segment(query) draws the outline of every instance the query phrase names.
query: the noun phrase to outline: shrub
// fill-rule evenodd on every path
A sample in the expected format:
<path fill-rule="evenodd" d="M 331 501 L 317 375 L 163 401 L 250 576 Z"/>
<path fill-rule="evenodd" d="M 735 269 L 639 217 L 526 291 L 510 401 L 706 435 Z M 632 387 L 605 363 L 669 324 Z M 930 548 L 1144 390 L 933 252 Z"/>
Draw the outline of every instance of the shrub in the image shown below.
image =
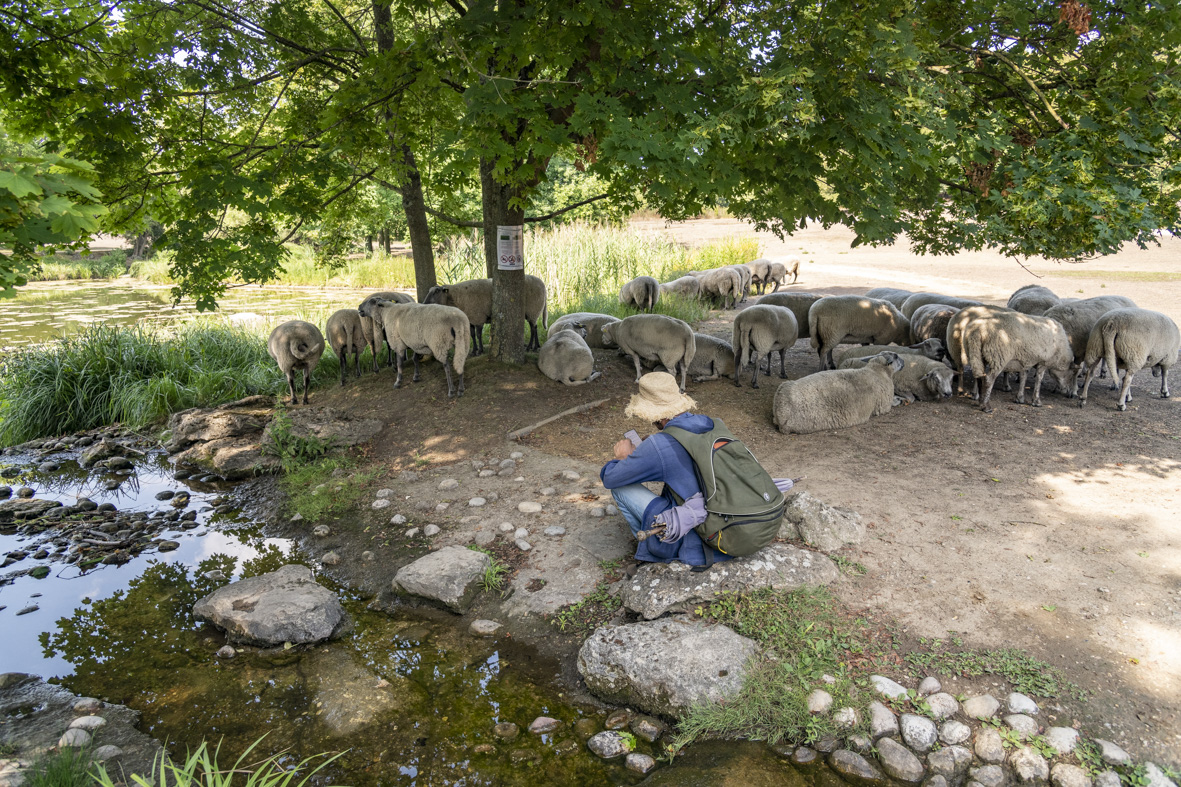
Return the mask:
<path fill-rule="evenodd" d="M 148 777 L 136 774 L 131 777 L 132 782 L 140 787 L 230 787 L 236 781 L 247 787 L 304 787 L 313 781 L 313 777 L 341 755 L 328 756 L 321 754 L 306 758 L 291 766 L 285 764 L 286 757 L 278 753 L 252 764 L 247 759 L 261 741 L 260 737 L 229 767 L 219 766 L 220 745 L 211 752 L 204 741 L 182 761 L 173 760 L 162 751 L 153 766 L 153 773 Z M 101 787 L 115 787 L 116 783 L 100 764 L 94 781 Z M 325 758 L 313 768 L 309 766 L 320 757 Z"/>

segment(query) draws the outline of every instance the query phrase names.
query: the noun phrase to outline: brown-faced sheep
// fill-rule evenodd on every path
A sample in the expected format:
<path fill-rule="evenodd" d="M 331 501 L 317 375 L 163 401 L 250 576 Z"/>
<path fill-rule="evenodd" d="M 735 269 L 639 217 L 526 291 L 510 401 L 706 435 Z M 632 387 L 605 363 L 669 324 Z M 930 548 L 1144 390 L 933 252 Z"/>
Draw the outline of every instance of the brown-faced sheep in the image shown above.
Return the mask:
<path fill-rule="evenodd" d="M 324 337 L 315 325 L 302 320 L 292 320 L 281 324 L 274 329 L 268 339 L 268 352 L 277 363 L 287 380 L 291 397 L 291 404 L 297 404 L 295 389 L 295 370 L 301 370 L 303 378 L 303 404 L 308 404 L 308 392 L 311 376 L 319 361 L 325 347 Z"/>

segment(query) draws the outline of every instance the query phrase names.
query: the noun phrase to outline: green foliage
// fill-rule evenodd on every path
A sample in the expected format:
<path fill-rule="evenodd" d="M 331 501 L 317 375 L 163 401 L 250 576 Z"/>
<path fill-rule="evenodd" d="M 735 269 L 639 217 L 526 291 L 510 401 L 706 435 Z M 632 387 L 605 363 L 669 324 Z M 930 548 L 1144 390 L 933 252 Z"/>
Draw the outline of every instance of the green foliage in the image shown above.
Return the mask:
<path fill-rule="evenodd" d="M 288 507 L 294 513 L 299 513 L 308 523 L 337 518 L 356 508 L 359 501 L 368 493 L 367 486 L 380 470 L 357 472 L 351 459 L 340 457 L 333 457 L 294 466 L 282 475 L 278 483 L 289 499 Z"/>
<path fill-rule="evenodd" d="M 9 253 L 0 253 L 0 298 L 14 296 L 14 288 L 27 283 L 29 275 L 36 270 L 39 251 L 77 246 L 98 229 L 98 217 L 107 211 L 99 202 L 101 195 L 94 185 L 94 168 L 86 162 L 51 153 L 16 153 L 0 150 L 0 249 Z"/>
<path fill-rule="evenodd" d="M 864 565 L 840 555 L 832 554 L 830 557 L 842 573 L 849 575 L 864 575 L 868 572 Z"/>
<path fill-rule="evenodd" d="M 188 752 L 184 760 L 173 760 L 162 750 L 155 762 L 150 777 L 134 774 L 131 781 L 139 787 L 231 787 L 236 783 L 246 787 L 305 787 L 315 781 L 314 776 L 344 753 L 334 755 L 320 754 L 305 758 L 294 764 L 288 764 L 286 755 L 281 753 L 253 762 L 249 762 L 250 753 L 265 739 L 265 735 L 249 746 L 236 761 L 229 765 L 219 764 L 220 744 L 211 751 L 207 743 L 203 741 L 196 750 Z M 98 787 L 115 787 L 116 783 L 100 764 L 95 779 Z M 321 761 L 311 768 L 317 759 Z"/>
<path fill-rule="evenodd" d="M 285 405 L 280 402 L 276 406 L 262 446 L 263 453 L 279 459 L 284 471 L 289 472 L 301 466 L 315 462 L 323 457 L 333 449 L 332 441 L 323 439 L 311 434 L 299 435 L 294 433 L 291 420 Z"/>
<path fill-rule="evenodd" d="M 285 388 L 284 380 L 267 352 L 263 337 L 240 328 L 208 321 L 183 324 L 174 329 L 96 325 L 50 343 L 22 348 L 0 358 L 0 446 L 117 423 L 134 428 L 149 426 L 184 408 L 212 406 L 256 394 L 280 394 Z M 314 376 L 318 383 L 330 382 L 340 373 L 335 357 L 325 354 Z"/>
<path fill-rule="evenodd" d="M 483 589 L 489 592 L 497 592 L 503 590 L 506 583 L 506 576 L 509 570 L 508 566 L 498 560 L 490 550 L 476 545 L 469 545 L 468 548 L 474 551 L 480 552 L 488 556 L 491 564 L 485 569 L 481 582 Z"/>
<path fill-rule="evenodd" d="M 785 740 L 810 743 L 836 731 L 831 718 L 807 712 L 806 697 L 814 689 L 821 686 L 834 697 L 834 707 L 854 707 L 865 725 L 867 692 L 856 692 L 853 685 L 870 674 L 858 665 L 883 655 L 860 621 L 849 620 L 839 615 L 834 599 L 822 588 L 804 588 L 787 592 L 765 589 L 743 596 L 728 593 L 696 610 L 697 616 L 726 625 L 759 643 L 762 649 L 747 666 L 747 673 L 739 694 L 725 703 L 695 706 L 679 727 L 676 744 L 679 749 L 701 736 L 737 736 L 776 742 Z M 830 686 L 821 681 L 824 674 L 836 679 Z"/>
<path fill-rule="evenodd" d="M 587 633 L 604 624 L 612 618 L 622 603 L 618 597 L 611 594 L 609 584 L 602 582 L 597 585 L 595 590 L 577 602 L 561 607 L 550 619 L 562 632 Z"/>
<path fill-rule="evenodd" d="M 1062 671 L 1013 648 L 989 650 L 961 650 L 956 642 L 951 643 L 957 649 L 951 650 L 943 639 L 930 640 L 921 640 L 927 650 L 917 650 L 906 655 L 906 661 L 924 670 L 924 674 L 944 673 L 972 677 L 988 674 L 1002 676 L 1011 683 L 1016 691 L 1036 696 L 1047 697 L 1071 696 L 1084 701 L 1088 695 L 1083 689 L 1066 679 Z"/>
<path fill-rule="evenodd" d="M 40 258 L 36 267 L 29 275 L 30 281 L 48 281 L 90 279 L 107 279 L 116 277 L 126 273 L 128 269 L 126 252 L 117 248 L 100 256 L 82 256 L 76 260 L 54 256 Z"/>
<path fill-rule="evenodd" d="M 49 751 L 37 758 L 25 776 L 24 784 L 30 787 L 90 787 L 96 779 L 92 772 L 90 747 L 75 748 L 64 747 L 54 751 Z"/>

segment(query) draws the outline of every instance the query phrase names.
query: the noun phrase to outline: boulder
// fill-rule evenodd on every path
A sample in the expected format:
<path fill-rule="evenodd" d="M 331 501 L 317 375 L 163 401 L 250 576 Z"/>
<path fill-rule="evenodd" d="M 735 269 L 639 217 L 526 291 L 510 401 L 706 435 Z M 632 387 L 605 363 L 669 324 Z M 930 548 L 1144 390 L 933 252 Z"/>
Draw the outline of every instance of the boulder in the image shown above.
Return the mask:
<path fill-rule="evenodd" d="M 817 499 L 807 492 L 799 492 L 788 497 L 783 521 L 779 533 L 780 539 L 802 540 L 807 544 L 823 551 L 833 551 L 849 544 L 857 544 L 865 538 L 866 528 L 857 512 L 831 506 Z"/>
<path fill-rule="evenodd" d="M 877 741 L 877 757 L 884 771 L 893 778 L 904 783 L 916 784 L 922 781 L 925 770 L 920 760 L 908 749 L 891 738 L 884 737 Z"/>
<path fill-rule="evenodd" d="M 722 625 L 710 626 L 684 617 L 599 628 L 585 641 L 578 654 L 578 669 L 590 691 L 605 701 L 641 708 L 650 713 L 679 718 L 696 703 L 722 701 L 740 690 L 747 660 L 758 650 L 755 643 Z"/>
<path fill-rule="evenodd" d="M 687 565 L 679 562 L 647 564 L 640 568 L 632 579 L 625 583 L 620 596 L 624 606 L 649 620 L 670 612 L 684 612 L 725 592 L 744 594 L 762 588 L 789 590 L 808 585 L 826 585 L 838 579 L 839 572 L 835 564 L 825 556 L 787 544 L 774 543 L 751 555 L 716 564 L 706 572 L 695 572 Z"/>
<path fill-rule="evenodd" d="M 309 568 L 298 565 L 285 565 L 277 571 L 241 580 L 222 587 L 198 601 L 193 608 L 194 616 L 212 623 L 225 631 L 231 641 L 267 646 L 287 643 L 302 644 L 318 642 L 330 638 L 345 618 L 344 611 L 336 594 L 316 583 Z"/>
<path fill-rule="evenodd" d="M 879 769 L 861 755 L 845 748 L 832 753 L 829 758 L 829 765 L 848 782 L 854 785 L 865 785 L 869 787 L 886 783 L 887 779 Z"/>
<path fill-rule="evenodd" d="M 395 591 L 399 588 L 408 593 L 438 602 L 455 612 L 462 613 L 470 606 L 476 594 L 480 590 L 485 572 L 491 565 L 490 558 L 484 553 L 458 546 L 449 546 L 424 556 L 398 570 L 394 580 Z"/>
<path fill-rule="evenodd" d="M 89 468 L 100 462 L 117 456 L 121 457 L 125 455 L 127 449 L 122 445 L 114 441 L 105 438 L 82 451 L 78 461 L 81 468 Z"/>
<path fill-rule="evenodd" d="M 61 502 L 39 498 L 27 499 L 21 498 L 0 501 L 0 522 L 4 522 L 16 520 L 34 519 L 42 516 L 51 509 L 61 507 Z"/>

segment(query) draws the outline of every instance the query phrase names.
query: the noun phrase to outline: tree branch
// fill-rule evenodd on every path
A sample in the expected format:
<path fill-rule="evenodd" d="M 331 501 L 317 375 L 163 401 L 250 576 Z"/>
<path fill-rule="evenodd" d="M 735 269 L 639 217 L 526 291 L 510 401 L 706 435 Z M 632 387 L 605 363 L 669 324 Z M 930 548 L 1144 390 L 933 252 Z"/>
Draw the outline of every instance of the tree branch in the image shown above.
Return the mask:
<path fill-rule="evenodd" d="M 330 9 L 345 26 L 349 31 L 361 47 L 361 53 L 366 56 L 368 55 L 368 50 L 365 42 L 358 33 L 355 28 L 330 0 L 323 0 Z"/>
<path fill-rule="evenodd" d="M 534 223 L 549 220 L 565 213 L 583 206 L 609 197 L 609 193 L 604 193 L 595 196 L 567 206 L 556 211 L 541 216 L 527 217 L 523 220 L 527 223 Z"/>
<path fill-rule="evenodd" d="M 1024 80 L 1041 100 L 1045 108 L 1057 123 L 1065 130 L 1070 130 L 1070 126 L 1057 113 L 1049 100 L 1031 78 L 1012 60 L 1005 55 L 997 51 L 962 46 L 954 44 L 950 47 L 972 54 L 994 57 L 1007 65 Z"/>

